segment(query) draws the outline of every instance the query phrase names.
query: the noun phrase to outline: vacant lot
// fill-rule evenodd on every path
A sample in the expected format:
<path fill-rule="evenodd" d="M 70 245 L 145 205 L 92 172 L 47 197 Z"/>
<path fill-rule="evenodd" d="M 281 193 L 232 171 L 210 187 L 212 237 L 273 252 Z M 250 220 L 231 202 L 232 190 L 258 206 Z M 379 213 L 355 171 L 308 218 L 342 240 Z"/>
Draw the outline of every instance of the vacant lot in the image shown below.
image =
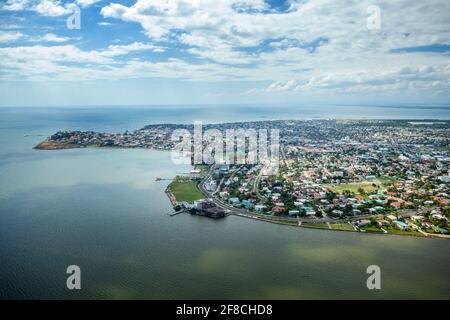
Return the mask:
<path fill-rule="evenodd" d="M 378 186 L 380 185 L 380 181 L 375 180 L 373 181 L 367 182 L 353 183 L 343 184 L 333 185 L 329 185 L 330 188 L 336 193 L 342 193 L 346 190 L 347 190 L 353 193 L 359 193 L 359 188 L 361 188 L 367 193 L 369 193 L 373 191 L 378 189 L 380 187 L 374 187 L 373 184 L 377 185 Z"/>
<path fill-rule="evenodd" d="M 331 225 L 332 229 L 341 230 L 353 230 L 354 232 L 354 227 L 348 223 L 331 223 Z"/>

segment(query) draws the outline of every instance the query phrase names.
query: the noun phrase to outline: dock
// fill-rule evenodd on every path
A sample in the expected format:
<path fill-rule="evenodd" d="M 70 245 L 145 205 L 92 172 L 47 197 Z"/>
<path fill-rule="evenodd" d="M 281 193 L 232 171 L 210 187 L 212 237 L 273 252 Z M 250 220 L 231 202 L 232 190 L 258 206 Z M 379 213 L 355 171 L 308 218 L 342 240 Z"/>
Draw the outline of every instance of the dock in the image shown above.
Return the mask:
<path fill-rule="evenodd" d="M 168 213 L 171 217 L 179 214 L 185 212 L 187 212 L 187 210 L 179 210 L 181 211 L 177 211 Z"/>

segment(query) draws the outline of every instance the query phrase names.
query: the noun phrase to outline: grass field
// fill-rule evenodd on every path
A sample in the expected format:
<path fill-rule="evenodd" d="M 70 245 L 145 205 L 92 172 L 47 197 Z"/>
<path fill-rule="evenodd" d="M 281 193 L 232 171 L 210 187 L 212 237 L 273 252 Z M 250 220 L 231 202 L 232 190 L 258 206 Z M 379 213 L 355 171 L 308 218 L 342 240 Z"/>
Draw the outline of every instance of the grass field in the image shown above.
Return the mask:
<path fill-rule="evenodd" d="M 422 233 L 415 231 L 403 231 L 391 226 L 385 228 L 387 232 L 392 234 L 407 235 L 411 235 L 423 237 L 424 236 Z"/>
<path fill-rule="evenodd" d="M 353 230 L 354 232 L 354 227 L 348 223 L 331 223 L 331 225 L 332 229 L 341 230 Z"/>
<path fill-rule="evenodd" d="M 353 193 L 358 193 L 358 189 L 361 188 L 366 192 L 371 192 L 378 189 L 380 187 L 375 187 L 371 184 L 375 183 L 376 185 L 380 185 L 380 181 L 376 180 L 372 180 L 374 181 L 367 182 L 353 183 L 334 185 L 329 185 L 330 188 L 336 193 L 341 193 L 345 191 L 346 190 L 348 190 Z"/>
<path fill-rule="evenodd" d="M 374 232 L 383 232 L 379 227 L 372 225 L 368 225 L 360 228 L 363 230 Z"/>
<path fill-rule="evenodd" d="M 204 196 L 197 188 L 196 183 L 187 178 L 177 177 L 169 186 L 169 190 L 175 197 L 177 201 L 182 202 L 186 202 L 191 203 L 197 200 L 204 198 Z"/>
<path fill-rule="evenodd" d="M 302 226 L 307 227 L 320 228 L 329 229 L 327 224 L 325 223 L 318 223 L 308 222 L 304 222 L 303 221 Z"/>

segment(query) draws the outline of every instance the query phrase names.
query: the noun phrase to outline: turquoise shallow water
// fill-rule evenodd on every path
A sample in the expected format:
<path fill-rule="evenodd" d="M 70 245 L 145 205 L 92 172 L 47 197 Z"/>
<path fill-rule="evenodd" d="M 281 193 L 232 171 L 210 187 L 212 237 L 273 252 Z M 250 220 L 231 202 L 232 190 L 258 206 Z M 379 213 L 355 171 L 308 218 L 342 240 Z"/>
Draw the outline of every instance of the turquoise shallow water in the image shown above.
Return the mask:
<path fill-rule="evenodd" d="M 300 229 L 232 217 L 218 221 L 186 215 L 168 216 L 170 204 L 164 193 L 167 181 L 156 182 L 155 177 L 172 177 L 178 172 L 185 172 L 189 168 L 172 165 L 169 153 L 145 150 L 116 150 L 98 149 L 40 151 L 31 148 L 44 137 L 23 134 L 50 134 L 59 129 L 71 129 L 117 131 L 136 128 L 147 123 L 166 122 L 188 122 L 202 113 L 188 108 L 176 109 L 166 112 L 143 109 L 50 109 L 0 109 L 0 235 L 0 298 L 167 298 L 292 298 L 375 298 L 450 298 L 450 242 L 445 240 Z M 380 265 L 382 274 L 382 291 L 369 291 L 366 287 L 366 267 L 372 264 Z M 82 290 L 75 292 L 66 289 L 66 266 L 78 264 L 82 271 Z M 232 118 L 237 110 L 230 112 L 206 111 L 204 121 L 224 121 L 228 113 Z M 239 119 L 251 118 L 244 109 Z M 261 111 L 261 117 L 271 115 Z"/>

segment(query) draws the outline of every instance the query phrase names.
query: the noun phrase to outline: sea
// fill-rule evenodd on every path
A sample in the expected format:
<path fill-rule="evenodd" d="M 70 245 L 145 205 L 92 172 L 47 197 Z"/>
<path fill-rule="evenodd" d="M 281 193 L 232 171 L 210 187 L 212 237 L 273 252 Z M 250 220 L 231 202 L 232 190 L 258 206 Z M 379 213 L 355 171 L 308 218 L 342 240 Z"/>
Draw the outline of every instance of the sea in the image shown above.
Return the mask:
<path fill-rule="evenodd" d="M 450 240 L 307 229 L 273 224 L 233 216 L 217 220 L 183 214 L 171 216 L 172 208 L 164 192 L 169 180 L 156 181 L 157 177 L 170 178 L 190 170 L 190 166 L 173 164 L 169 152 L 139 149 L 78 149 L 49 151 L 32 149 L 35 145 L 58 130 L 88 130 L 114 132 L 137 129 L 147 124 L 166 123 L 212 123 L 280 119 L 323 119 L 336 118 L 429 120 L 434 119 L 450 119 L 450 107 L 328 106 L 195 106 L 44 107 L 1 107 L 0 115 L 0 299 L 450 299 Z M 69 265 L 78 265 L 81 270 L 81 290 L 69 290 L 66 285 Z M 372 265 L 379 266 L 381 273 L 381 289 L 369 290 L 367 286 L 367 268 Z"/>

